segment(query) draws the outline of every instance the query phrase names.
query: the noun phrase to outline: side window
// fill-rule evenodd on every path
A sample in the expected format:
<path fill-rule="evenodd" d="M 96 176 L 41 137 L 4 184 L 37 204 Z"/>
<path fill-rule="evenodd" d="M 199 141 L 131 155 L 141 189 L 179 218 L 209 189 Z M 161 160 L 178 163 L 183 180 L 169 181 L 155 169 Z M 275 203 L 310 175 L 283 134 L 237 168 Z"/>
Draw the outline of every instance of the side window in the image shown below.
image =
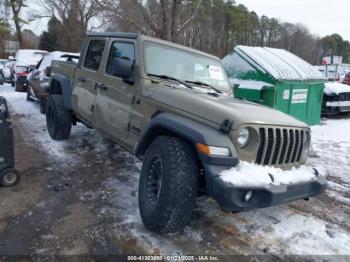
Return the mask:
<path fill-rule="evenodd" d="M 118 59 L 124 59 L 130 61 L 130 63 L 133 63 L 135 58 L 135 48 L 133 43 L 117 42 L 113 42 L 110 51 L 107 64 L 106 70 L 106 74 L 112 75 L 113 71 L 113 62 Z"/>
<path fill-rule="evenodd" d="M 105 45 L 105 40 L 91 40 L 89 44 L 84 63 L 84 67 L 85 67 L 92 70 L 97 71 L 99 67 L 102 57 L 103 52 Z"/>

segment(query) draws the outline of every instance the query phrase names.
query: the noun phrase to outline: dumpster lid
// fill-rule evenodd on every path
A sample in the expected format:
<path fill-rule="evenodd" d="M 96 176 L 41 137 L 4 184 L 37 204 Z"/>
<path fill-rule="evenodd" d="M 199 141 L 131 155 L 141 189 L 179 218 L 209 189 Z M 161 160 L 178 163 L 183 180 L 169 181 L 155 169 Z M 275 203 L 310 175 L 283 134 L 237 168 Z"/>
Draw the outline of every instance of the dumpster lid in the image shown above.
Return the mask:
<path fill-rule="evenodd" d="M 239 85 L 240 88 L 256 90 L 261 90 L 265 87 L 273 87 L 273 85 L 262 81 L 247 80 L 243 80 L 235 78 L 230 78 L 229 80 L 231 84 L 235 85 Z"/>
<path fill-rule="evenodd" d="M 324 76 L 316 69 L 313 66 L 297 56 L 283 49 L 281 49 L 262 47 L 238 46 L 235 49 L 235 53 L 236 52 L 246 59 L 250 59 L 260 67 L 276 79 L 281 80 L 323 80 Z"/>

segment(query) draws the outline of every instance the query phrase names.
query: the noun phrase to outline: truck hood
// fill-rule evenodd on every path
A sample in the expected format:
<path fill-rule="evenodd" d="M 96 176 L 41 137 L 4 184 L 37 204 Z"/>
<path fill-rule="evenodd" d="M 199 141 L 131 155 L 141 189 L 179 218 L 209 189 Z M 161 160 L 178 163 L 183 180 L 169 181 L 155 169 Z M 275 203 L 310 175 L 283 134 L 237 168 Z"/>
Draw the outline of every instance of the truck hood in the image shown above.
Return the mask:
<path fill-rule="evenodd" d="M 184 87 L 177 87 L 164 84 L 160 84 L 149 88 L 148 87 L 145 95 L 148 97 L 166 105 L 170 106 L 215 123 L 221 125 L 225 119 L 233 120 L 233 129 L 237 129 L 241 124 L 254 124 L 283 126 L 294 127 L 308 127 L 306 124 L 286 114 L 268 107 L 238 99 L 225 95 L 217 95 L 216 93 L 208 94 L 212 90 L 200 89 L 188 89 Z"/>

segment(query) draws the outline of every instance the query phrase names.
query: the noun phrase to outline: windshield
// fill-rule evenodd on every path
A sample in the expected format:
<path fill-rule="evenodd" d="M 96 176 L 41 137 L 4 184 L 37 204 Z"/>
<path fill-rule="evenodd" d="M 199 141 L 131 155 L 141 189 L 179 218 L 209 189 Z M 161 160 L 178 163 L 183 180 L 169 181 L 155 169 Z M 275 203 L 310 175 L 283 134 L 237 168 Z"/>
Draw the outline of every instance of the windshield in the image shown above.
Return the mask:
<path fill-rule="evenodd" d="M 203 55 L 193 53 L 176 48 L 170 47 L 165 45 L 157 44 L 149 42 L 145 42 L 144 46 L 145 62 L 145 66 L 146 74 L 161 75 L 165 75 L 185 81 L 196 82 L 201 82 L 212 86 L 222 91 L 230 92 L 231 90 L 227 77 L 223 68 L 221 62 Z M 202 88 L 209 88 L 203 85 Z"/>

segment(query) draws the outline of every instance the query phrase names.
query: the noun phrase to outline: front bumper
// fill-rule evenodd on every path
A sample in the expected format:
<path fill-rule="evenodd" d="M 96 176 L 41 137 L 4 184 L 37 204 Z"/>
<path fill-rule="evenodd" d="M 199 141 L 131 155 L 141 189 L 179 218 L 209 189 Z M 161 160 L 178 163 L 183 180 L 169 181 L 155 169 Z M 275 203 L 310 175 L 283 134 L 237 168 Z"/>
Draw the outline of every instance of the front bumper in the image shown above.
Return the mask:
<path fill-rule="evenodd" d="M 333 102 L 326 102 L 326 106 L 329 108 L 336 108 L 341 112 L 349 112 L 350 110 L 350 101 L 335 101 Z"/>
<path fill-rule="evenodd" d="M 210 196 L 214 198 L 225 211 L 239 211 L 248 210 L 256 208 L 264 208 L 301 199 L 306 199 L 321 194 L 326 189 L 327 181 L 325 177 L 320 175 L 316 169 L 315 171 L 315 175 L 312 180 L 305 182 L 287 185 L 281 184 L 277 186 L 273 185 L 257 187 L 247 186 L 235 186 L 222 180 L 219 175 L 223 171 L 229 169 L 230 167 L 218 165 L 203 164 L 204 167 L 206 178 L 207 189 Z M 252 194 L 250 200 L 245 202 L 245 197 L 250 190 Z"/>

